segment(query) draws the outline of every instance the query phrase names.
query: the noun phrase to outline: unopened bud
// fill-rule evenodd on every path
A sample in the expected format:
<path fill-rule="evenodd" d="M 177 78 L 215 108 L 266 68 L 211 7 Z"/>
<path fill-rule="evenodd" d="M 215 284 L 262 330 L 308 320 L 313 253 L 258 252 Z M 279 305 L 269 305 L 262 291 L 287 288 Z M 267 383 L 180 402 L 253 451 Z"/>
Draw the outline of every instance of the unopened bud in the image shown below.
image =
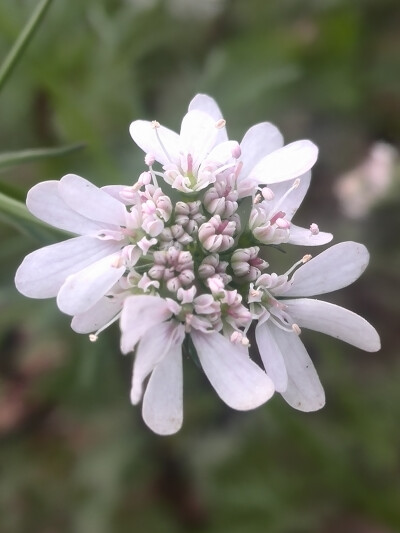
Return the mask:
<path fill-rule="evenodd" d="M 146 165 L 150 167 L 154 164 L 155 160 L 155 156 L 153 154 L 149 153 L 145 156 L 144 160 Z"/>
<path fill-rule="evenodd" d="M 266 201 L 270 201 L 274 199 L 275 195 L 273 191 L 268 187 L 264 187 L 261 192 L 263 197 Z"/>
<path fill-rule="evenodd" d="M 235 160 L 236 159 L 240 158 L 241 154 L 241 148 L 239 144 L 236 144 L 234 148 L 232 150 L 232 156 Z"/>

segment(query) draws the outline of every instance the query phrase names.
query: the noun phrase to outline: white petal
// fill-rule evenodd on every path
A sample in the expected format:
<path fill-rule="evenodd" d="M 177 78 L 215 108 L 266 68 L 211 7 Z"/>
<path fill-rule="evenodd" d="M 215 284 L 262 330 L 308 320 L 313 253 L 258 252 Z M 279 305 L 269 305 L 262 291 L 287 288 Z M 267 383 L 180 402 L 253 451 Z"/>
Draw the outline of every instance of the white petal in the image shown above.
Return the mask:
<path fill-rule="evenodd" d="M 330 233 L 320 231 L 318 234 L 314 235 L 311 233 L 310 229 L 304 228 L 291 224 L 289 238 L 288 242 L 289 244 L 305 246 L 318 246 L 323 245 L 329 243 L 333 239 L 333 235 Z"/>
<path fill-rule="evenodd" d="M 215 100 L 211 97 L 205 94 L 197 94 L 191 101 L 189 104 L 188 111 L 198 110 L 208 114 L 213 118 L 215 122 L 219 120 L 223 117 L 222 113 L 218 105 Z"/>
<path fill-rule="evenodd" d="M 162 126 L 155 128 L 152 122 L 141 120 L 137 120 L 132 123 L 129 130 L 132 138 L 137 145 L 147 154 L 153 155 L 156 161 L 164 165 L 172 162 L 176 164 L 179 160 L 179 135 L 171 130 Z"/>
<path fill-rule="evenodd" d="M 291 287 L 285 292 L 285 296 L 310 296 L 327 293 L 347 286 L 354 282 L 364 271 L 369 261 L 369 253 L 364 245 L 350 241 L 337 244 L 329 248 L 312 259 L 303 265 L 293 274 Z"/>
<path fill-rule="evenodd" d="M 270 330 L 270 326 L 267 321 L 257 325 L 255 329 L 255 335 L 257 344 L 264 367 L 268 375 L 273 380 L 276 392 L 282 392 L 286 390 L 288 382 L 288 378 L 284 358 L 278 344 L 277 344 L 273 335 Z"/>
<path fill-rule="evenodd" d="M 271 212 L 282 211 L 286 214 L 285 219 L 290 221 L 293 217 L 301 204 L 306 194 L 310 184 L 311 178 L 311 171 L 306 172 L 306 173 L 295 180 L 286 181 L 281 183 L 271 184 L 270 188 L 273 192 L 275 196 L 273 200 L 268 201 Z M 297 179 L 300 181 L 299 185 L 295 188 L 288 192 Z"/>
<path fill-rule="evenodd" d="M 120 321 L 121 333 L 121 351 L 125 354 L 133 350 L 141 337 L 150 329 L 165 321 L 171 316 L 171 312 L 169 311 L 167 302 L 162 298 L 156 296 L 144 295 L 134 295 L 127 298 L 124 303 Z"/>
<path fill-rule="evenodd" d="M 295 333 L 286 332 L 274 326 L 272 324 L 270 329 L 284 357 L 286 367 L 288 376 L 288 385 L 287 390 L 281 394 L 287 402 L 293 407 L 299 410 L 307 412 L 317 410 L 323 407 L 325 403 L 325 394 L 314 366 L 303 344 L 299 338 Z"/>
<path fill-rule="evenodd" d="M 285 181 L 301 176 L 311 169 L 317 159 L 318 153 L 318 149 L 310 140 L 301 140 L 287 145 L 280 149 L 273 152 L 262 159 L 253 169 L 250 173 L 249 177 L 254 178 L 261 184 L 270 184 Z"/>
<path fill-rule="evenodd" d="M 114 296 L 105 296 L 98 301 L 94 306 L 84 313 L 78 314 L 73 317 L 71 324 L 71 328 L 77 333 L 86 334 L 96 331 L 103 327 L 119 314 L 123 305 L 123 298 L 118 295 Z"/>
<path fill-rule="evenodd" d="M 228 163 L 232 161 L 232 150 L 237 147 L 237 141 L 226 141 L 215 146 L 211 151 L 204 162 L 207 165 L 209 161 L 220 163 Z"/>
<path fill-rule="evenodd" d="M 196 169 L 210 152 L 216 143 L 217 135 L 219 131 L 213 118 L 209 115 L 200 111 L 194 110 L 188 112 L 183 118 L 181 126 L 180 139 L 180 143 L 181 151 L 185 154 L 191 154 L 193 158 L 193 165 Z"/>
<path fill-rule="evenodd" d="M 126 209 L 122 202 L 120 202 L 85 179 L 79 176 L 72 174 L 64 176 L 60 181 L 59 186 L 59 191 L 62 198 L 66 203 L 70 207 L 79 214 L 92 220 L 112 225 L 121 226 L 125 225 L 125 219 Z"/>
<path fill-rule="evenodd" d="M 272 380 L 248 356 L 248 352 L 240 347 L 233 344 L 221 334 L 216 332 L 207 334 L 192 330 L 191 336 L 203 369 L 209 380 L 219 396 L 231 408 L 239 410 L 249 410 L 257 407 L 269 400 L 274 392 L 274 386 Z"/>
<path fill-rule="evenodd" d="M 239 177 L 239 181 L 240 181 L 246 178 L 254 167 L 266 156 L 283 146 L 283 137 L 277 127 L 270 123 L 265 122 L 254 125 L 246 132 L 240 145 L 242 154 L 241 155 L 241 161 L 244 163 Z"/>
<path fill-rule="evenodd" d="M 56 296 L 60 288 L 68 276 L 75 273 L 90 264 L 114 252 L 119 248 L 119 244 L 109 241 L 105 242 L 91 237 L 81 236 L 39 249 L 26 256 L 16 273 L 15 282 L 17 289 L 26 296 L 33 298 L 48 298 Z"/>
<path fill-rule="evenodd" d="M 216 122 L 223 118 L 221 111 L 215 100 L 209 96 L 204 94 L 197 94 L 192 100 L 189 105 L 188 111 L 198 110 L 208 114 L 213 118 L 215 122 Z M 216 141 L 218 143 L 224 142 L 228 140 L 228 136 L 225 128 L 221 128 L 218 133 Z"/>
<path fill-rule="evenodd" d="M 102 298 L 122 276 L 125 271 L 125 266 L 117 267 L 113 266 L 120 256 L 120 252 L 107 256 L 77 272 L 68 276 L 57 295 L 57 304 L 60 310 L 69 315 L 74 315 L 86 312 Z"/>
<path fill-rule="evenodd" d="M 107 185 L 109 186 L 105 186 L 101 187 L 101 190 L 105 192 L 117 200 L 125 205 L 132 205 L 132 201 L 131 200 L 127 200 L 121 197 L 120 193 L 126 189 L 127 189 L 127 185 Z"/>
<path fill-rule="evenodd" d="M 327 334 L 369 352 L 373 352 L 377 351 L 381 348 L 379 335 L 375 329 L 362 317 L 342 307 L 323 301 L 312 299 L 301 298 L 294 300 L 285 300 L 284 302 L 287 306 L 287 311 L 292 318 L 299 326 Z"/>
<path fill-rule="evenodd" d="M 98 231 L 103 228 L 100 224 L 81 215 L 68 206 L 61 197 L 59 191 L 59 181 L 45 181 L 34 186 L 28 193 L 26 203 L 29 210 L 36 217 L 55 227 L 78 234 L 85 234 Z"/>
<path fill-rule="evenodd" d="M 167 321 L 157 324 L 156 327 L 147 330 L 140 340 L 137 350 L 133 369 L 131 393 L 131 401 L 134 405 L 139 402 L 142 396 L 144 380 L 155 368 L 169 351 L 173 347 L 181 347 L 185 333 L 183 325 L 179 324 L 175 321 Z"/>
<path fill-rule="evenodd" d="M 145 422 L 155 433 L 162 435 L 170 435 L 175 433 L 181 428 L 183 420 L 183 384 L 182 361 L 182 350 L 181 345 L 174 345 L 168 352 L 163 359 L 156 367 L 151 375 L 144 395 L 143 402 L 142 415 Z"/>

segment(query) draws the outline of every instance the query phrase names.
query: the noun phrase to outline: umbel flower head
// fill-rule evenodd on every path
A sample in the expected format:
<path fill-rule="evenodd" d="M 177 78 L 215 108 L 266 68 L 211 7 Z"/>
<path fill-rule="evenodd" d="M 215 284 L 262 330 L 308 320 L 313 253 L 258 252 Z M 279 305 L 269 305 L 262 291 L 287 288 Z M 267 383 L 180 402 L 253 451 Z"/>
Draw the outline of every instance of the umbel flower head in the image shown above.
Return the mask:
<path fill-rule="evenodd" d="M 155 122 L 134 121 L 129 129 L 133 139 L 144 152 L 145 166 L 134 185 L 111 185 L 100 189 L 83 178 L 70 174 L 60 180 L 40 183 L 32 188 L 27 197 L 27 208 L 41 220 L 78 236 L 30 253 L 23 261 L 16 274 L 16 287 L 26 296 L 37 298 L 57 297 L 59 310 L 72 316 L 71 326 L 76 332 L 86 334 L 94 341 L 107 326 L 119 320 L 121 331 L 121 352 L 134 352 L 131 398 L 133 405 L 142 401 L 143 419 L 154 432 L 165 435 L 177 432 L 183 423 L 183 388 L 182 357 L 184 353 L 196 359 L 219 397 L 234 410 L 249 410 L 266 403 L 277 390 L 292 407 L 306 411 L 318 410 L 324 403 L 324 393 L 314 367 L 300 338 L 301 328 L 309 328 L 329 334 L 368 351 L 379 350 L 379 338 L 374 328 L 359 316 L 338 306 L 308 297 L 344 287 L 356 280 L 368 264 L 368 253 L 363 245 L 350 242 L 335 245 L 313 258 L 307 254 L 286 273 L 278 274 L 272 268 L 276 246 L 285 244 L 313 246 L 329 243 L 333 235 L 321 231 L 313 220 L 308 228 L 297 227 L 291 222 L 310 185 L 311 171 L 319 152 L 311 141 L 303 140 L 284 146 L 282 136 L 274 125 L 264 122 L 251 127 L 240 142 L 228 139 L 225 121 L 215 101 L 206 95 L 197 95 L 191 102 L 178 134 Z M 250 358 L 248 331 L 255 327 L 255 335 L 264 369 Z"/>

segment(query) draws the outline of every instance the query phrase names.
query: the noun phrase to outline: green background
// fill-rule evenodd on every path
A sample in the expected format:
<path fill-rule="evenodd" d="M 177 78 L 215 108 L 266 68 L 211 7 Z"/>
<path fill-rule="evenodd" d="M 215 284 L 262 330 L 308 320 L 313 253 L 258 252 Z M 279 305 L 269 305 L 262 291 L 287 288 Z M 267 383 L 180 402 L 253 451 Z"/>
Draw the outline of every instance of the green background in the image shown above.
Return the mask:
<path fill-rule="evenodd" d="M 355 240 L 365 243 L 372 254 L 369 268 L 357 283 L 329 298 L 367 317 L 382 335 L 382 351 L 371 355 L 321 335 L 304 332 L 304 339 L 326 389 L 328 405 L 316 414 L 305 414 L 292 410 L 279 395 L 253 413 L 237 413 L 224 406 L 196 366 L 185 360 L 185 422 L 177 436 L 162 438 L 151 433 L 141 420 L 140 408 L 129 405 L 131 358 L 119 354 L 117 325 L 93 343 L 69 330 L 69 318 L 58 311 L 54 301 L 25 299 L 12 286 L 15 270 L 27 252 L 57 240 L 57 234 L 0 214 L 0 533 L 99 533 L 203 531 L 209 533 L 387 533 L 400 531 L 400 367 L 399 348 L 400 188 L 398 163 L 394 168 L 392 186 L 361 220 L 344 216 L 334 192 L 338 177 L 361 164 L 373 142 L 382 140 L 400 147 L 400 6 L 397 0 L 279 0 L 150 1 L 142 0 L 54 0 L 43 23 L 0 95 L 0 151 L 61 146 L 83 141 L 87 148 L 69 155 L 1 170 L 1 188 L 22 199 L 33 184 L 74 172 L 97 184 L 132 183 L 143 168 L 143 155 L 127 134 L 130 121 L 139 118 L 154 119 L 176 130 L 191 98 L 199 91 L 214 96 L 223 110 L 230 137 L 240 139 L 249 126 L 268 119 L 278 125 L 288 141 L 310 137 L 321 149 L 309 193 L 295 221 L 301 225 L 317 222 L 322 230 L 334 232 L 334 241 Z M 0 4 L 0 58 L 5 56 L 37 3 L 31 0 L 2 0 Z M 309 250 L 298 248 L 283 256 L 276 252 L 273 259 L 285 268 Z"/>

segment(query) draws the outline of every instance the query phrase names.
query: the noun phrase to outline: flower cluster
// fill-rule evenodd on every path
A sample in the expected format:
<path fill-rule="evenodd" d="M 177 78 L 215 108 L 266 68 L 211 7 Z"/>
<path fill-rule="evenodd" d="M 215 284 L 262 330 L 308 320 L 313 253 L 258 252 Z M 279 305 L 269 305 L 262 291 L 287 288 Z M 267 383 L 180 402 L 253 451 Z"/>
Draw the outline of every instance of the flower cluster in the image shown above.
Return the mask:
<path fill-rule="evenodd" d="M 233 409 L 248 410 L 264 404 L 277 390 L 291 406 L 304 411 L 313 411 L 324 406 L 324 392 L 314 367 L 300 338 L 301 328 L 310 328 L 336 337 L 368 351 L 379 350 L 379 338 L 374 328 L 359 316 L 338 306 L 308 297 L 329 292 L 350 284 L 360 276 L 368 262 L 368 252 L 363 245 L 351 242 L 337 244 L 313 258 L 307 254 L 287 272 L 279 275 L 271 270 L 272 247 L 286 243 L 305 246 L 326 245 L 332 238 L 332 234 L 321 232 L 314 221 L 308 229 L 293 225 L 292 219 L 307 191 L 318 150 L 312 142 L 304 140 L 284 146 L 282 135 L 271 123 L 260 123 L 249 129 L 240 143 L 228 139 L 225 122 L 215 100 L 205 95 L 197 95 L 191 102 L 178 134 L 155 122 L 135 121 L 130 128 L 131 137 L 145 153 L 143 172 L 132 186 L 115 185 L 99 188 L 79 176 L 70 174 L 57 181 L 41 182 L 28 192 L 27 206 L 36 217 L 58 228 L 77 234 L 74 238 L 37 250 L 25 258 L 16 275 L 16 286 L 21 293 L 32 298 L 56 297 L 59 309 L 73 317 L 71 325 L 76 332 L 89 334 L 92 341 L 110 324 L 119 319 L 121 330 L 121 349 L 123 353 L 135 352 L 131 393 L 132 404 L 142 401 L 143 418 L 150 428 L 160 434 L 172 434 L 180 429 L 183 419 L 182 351 L 196 358 L 220 398 Z M 253 330 L 264 369 L 249 357 L 249 330 Z"/>

